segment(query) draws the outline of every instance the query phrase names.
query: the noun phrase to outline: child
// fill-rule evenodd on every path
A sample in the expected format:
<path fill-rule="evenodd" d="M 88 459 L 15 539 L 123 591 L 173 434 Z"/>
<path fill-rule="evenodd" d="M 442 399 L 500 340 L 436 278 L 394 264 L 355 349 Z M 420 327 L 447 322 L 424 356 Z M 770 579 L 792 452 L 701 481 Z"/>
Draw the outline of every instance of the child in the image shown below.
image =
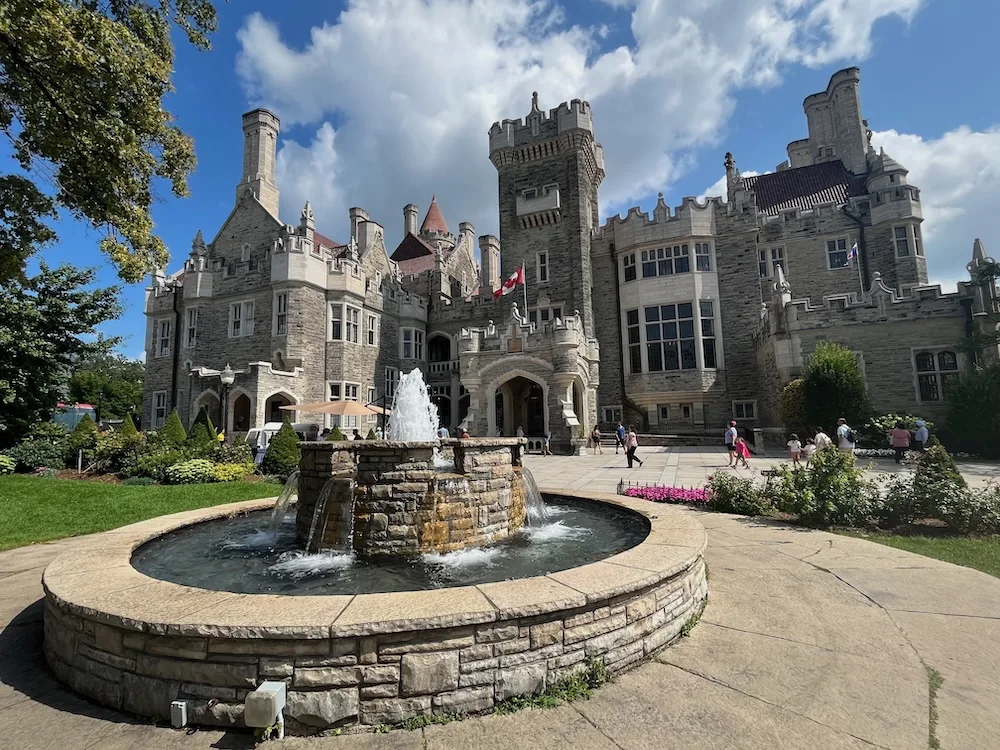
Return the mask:
<path fill-rule="evenodd" d="M 808 466 L 812 457 L 815 453 L 817 449 L 813 438 L 807 438 L 806 444 L 802 448 L 802 454 L 805 460 L 805 464 Z"/>
<path fill-rule="evenodd" d="M 601 434 L 598 426 L 595 423 L 591 435 L 591 440 L 595 455 L 598 453 L 604 454 L 601 443 Z"/>
<path fill-rule="evenodd" d="M 734 451 L 736 459 L 734 465 L 738 467 L 741 463 L 745 468 L 750 469 L 747 459 L 751 456 L 747 445 L 745 441 L 742 437 L 737 437 L 734 443 Z"/>
<path fill-rule="evenodd" d="M 802 445 L 796 433 L 791 433 L 787 445 L 789 452 L 789 456 L 793 462 L 793 466 L 797 467 L 801 466 L 800 457 L 802 449 Z"/>

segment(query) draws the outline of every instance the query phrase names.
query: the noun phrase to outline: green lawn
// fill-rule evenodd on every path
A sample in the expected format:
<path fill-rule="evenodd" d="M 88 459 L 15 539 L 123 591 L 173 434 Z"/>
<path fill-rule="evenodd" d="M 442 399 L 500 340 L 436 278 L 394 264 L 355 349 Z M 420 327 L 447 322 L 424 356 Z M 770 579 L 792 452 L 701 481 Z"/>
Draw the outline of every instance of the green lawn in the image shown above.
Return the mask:
<path fill-rule="evenodd" d="M 154 517 L 192 509 L 251 499 L 277 496 L 281 488 L 265 482 L 239 482 L 199 485 L 173 486 L 129 486 L 86 481 L 64 480 L 26 476 L 10 475 L 0 477 L 0 550 L 61 538 L 103 531 Z"/>
<path fill-rule="evenodd" d="M 841 533 L 898 548 L 915 553 L 976 569 L 1000 577 L 1000 536 L 975 538 L 955 536 L 931 536 L 866 533 L 851 531 L 841 531 Z"/>

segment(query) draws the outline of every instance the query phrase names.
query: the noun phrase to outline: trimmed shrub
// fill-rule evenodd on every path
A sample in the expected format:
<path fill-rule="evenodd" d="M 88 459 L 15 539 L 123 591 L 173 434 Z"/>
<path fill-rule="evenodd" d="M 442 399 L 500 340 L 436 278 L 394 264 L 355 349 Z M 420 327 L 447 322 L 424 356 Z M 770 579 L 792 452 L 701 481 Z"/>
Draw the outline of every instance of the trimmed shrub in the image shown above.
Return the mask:
<path fill-rule="evenodd" d="M 123 430 L 118 432 L 101 432 L 96 435 L 92 458 L 92 462 L 97 470 L 106 473 L 113 473 L 122 472 L 126 466 L 133 465 L 139 456 L 149 450 L 143 433 L 137 433 L 129 435 Z"/>
<path fill-rule="evenodd" d="M 16 460 L 6 454 L 0 454 L 0 475 L 9 474 L 15 471 L 16 465 Z"/>
<path fill-rule="evenodd" d="M 121 428 L 120 429 L 120 433 L 125 436 L 133 436 L 139 433 L 130 413 L 127 413 L 125 417 Z"/>
<path fill-rule="evenodd" d="M 892 529 L 905 524 L 910 524 L 918 518 L 919 514 L 914 498 L 912 482 L 908 476 L 894 475 L 883 480 L 885 485 L 881 490 L 873 512 L 879 526 L 888 529 Z"/>
<path fill-rule="evenodd" d="M 944 518 L 947 508 L 962 501 L 954 498 L 967 488 L 966 482 L 959 472 L 952 457 L 942 445 L 929 447 L 920 458 L 913 480 L 912 490 L 915 509 L 919 516 L 930 518 Z"/>
<path fill-rule="evenodd" d="M 135 456 L 133 460 L 126 462 L 119 472 L 126 477 L 149 477 L 159 481 L 165 481 L 167 477 L 166 471 L 173 466 L 185 462 L 194 458 L 190 451 L 180 448 L 170 450 L 160 450 Z"/>
<path fill-rule="evenodd" d="M 374 429 L 375 428 L 370 428 L 370 429 L 366 437 L 366 440 L 377 440 L 377 434 Z"/>
<path fill-rule="evenodd" d="M 201 448 L 209 448 L 213 451 L 218 447 L 218 432 L 214 426 L 204 406 L 199 411 L 187 437 L 187 441 L 189 445 Z"/>
<path fill-rule="evenodd" d="M 274 474 L 286 477 L 298 468 L 300 459 L 300 450 L 298 444 L 298 438 L 290 423 L 286 420 L 278 432 L 271 438 L 264 457 L 261 463 L 261 472 L 265 474 Z"/>
<path fill-rule="evenodd" d="M 797 431 L 801 434 L 806 432 L 807 418 L 805 409 L 804 392 L 804 379 L 798 378 L 788 383 L 781 391 L 779 406 L 779 418 L 786 428 Z"/>
<path fill-rule="evenodd" d="M 340 430 L 339 425 L 335 425 L 327 437 L 327 441 L 342 441 L 346 439 L 342 431 Z"/>
<path fill-rule="evenodd" d="M 17 471 L 30 472 L 40 468 L 63 469 L 68 436 L 65 429 L 59 424 L 52 422 L 45 422 L 37 425 L 28 433 L 22 441 L 7 451 L 8 455 L 15 460 Z"/>
<path fill-rule="evenodd" d="M 948 385 L 947 399 L 946 440 L 953 449 L 993 459 L 1000 458 L 1000 420 L 996 419 L 1000 411 L 1000 362 L 991 362 L 959 377 Z"/>
<path fill-rule="evenodd" d="M 214 481 L 219 482 L 223 482 L 238 481 L 253 473 L 255 468 L 253 462 L 231 463 L 220 463 L 214 465 Z"/>
<path fill-rule="evenodd" d="M 1000 534 L 1000 487 L 992 483 L 983 489 L 965 489 L 952 493 L 941 505 L 941 518 L 954 530 L 962 534 Z"/>
<path fill-rule="evenodd" d="M 774 509 L 769 499 L 764 495 L 763 488 L 753 480 L 719 470 L 709 478 L 708 488 L 711 493 L 706 507 L 712 511 L 755 516 L 770 513 Z"/>
<path fill-rule="evenodd" d="M 241 464 L 246 463 L 253 464 L 253 454 L 249 446 L 245 442 L 238 444 L 221 444 L 215 454 L 215 459 L 218 464 Z"/>
<path fill-rule="evenodd" d="M 203 459 L 192 459 L 168 467 L 165 472 L 166 481 L 171 484 L 190 484 L 205 483 L 215 481 L 215 465 L 210 461 Z"/>
<path fill-rule="evenodd" d="M 95 423 L 88 414 L 84 414 L 83 418 L 79 421 L 74 429 L 68 436 L 66 442 L 66 463 L 72 466 L 76 465 L 79 453 L 82 449 L 85 453 L 90 454 L 96 444 L 98 429 Z"/>
<path fill-rule="evenodd" d="M 870 524 L 878 498 L 877 489 L 873 483 L 865 479 L 863 471 L 855 465 L 853 456 L 831 447 L 817 452 L 812 458 L 808 470 L 794 471 L 787 466 L 781 466 L 779 475 L 771 482 L 768 491 L 779 510 L 796 515 L 803 524 L 824 528 L 832 525 L 863 526 Z"/>
<path fill-rule="evenodd" d="M 187 435 L 179 416 L 176 407 L 170 413 L 161 429 L 157 433 L 160 438 L 165 442 L 175 446 L 179 446 L 183 445 L 187 437 Z"/>
<path fill-rule="evenodd" d="M 807 419 L 810 424 L 821 425 L 829 430 L 843 416 L 854 429 L 867 422 L 871 414 L 863 376 L 854 353 L 845 347 L 829 342 L 820 342 L 806 362 L 803 389 L 803 402 Z"/>

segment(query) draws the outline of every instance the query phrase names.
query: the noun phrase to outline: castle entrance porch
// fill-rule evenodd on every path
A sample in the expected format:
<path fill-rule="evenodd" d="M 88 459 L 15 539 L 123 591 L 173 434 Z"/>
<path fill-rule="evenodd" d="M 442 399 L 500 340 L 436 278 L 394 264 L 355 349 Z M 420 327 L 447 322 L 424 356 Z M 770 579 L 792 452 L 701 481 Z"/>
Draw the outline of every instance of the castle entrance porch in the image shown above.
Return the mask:
<path fill-rule="evenodd" d="M 494 396 L 495 413 L 494 417 L 496 430 L 502 430 L 504 436 L 515 436 L 518 428 L 522 428 L 525 436 L 542 437 L 547 431 L 547 413 L 545 389 L 541 383 L 521 375 L 517 375 L 501 383 L 496 389 Z"/>
<path fill-rule="evenodd" d="M 243 393 L 239 393 L 233 401 L 231 410 L 232 418 L 232 426 L 230 431 L 237 432 L 246 432 L 253 426 L 251 415 L 251 402 L 249 397 Z M 221 424 L 221 418 L 220 420 L 214 424 Z"/>
<path fill-rule="evenodd" d="M 295 404 L 295 400 L 286 394 L 282 393 L 271 395 L 265 402 L 265 422 L 282 422 L 288 413 L 287 410 L 283 410 L 279 407 Z"/>

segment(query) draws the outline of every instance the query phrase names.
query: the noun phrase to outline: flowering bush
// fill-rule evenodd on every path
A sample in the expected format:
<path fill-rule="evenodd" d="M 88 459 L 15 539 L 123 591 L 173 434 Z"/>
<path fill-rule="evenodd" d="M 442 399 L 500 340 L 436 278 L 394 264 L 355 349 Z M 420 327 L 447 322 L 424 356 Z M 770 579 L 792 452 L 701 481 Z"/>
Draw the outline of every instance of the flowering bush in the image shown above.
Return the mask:
<path fill-rule="evenodd" d="M 239 481 L 243 479 L 248 475 L 254 473 L 254 465 L 251 460 L 250 462 L 240 462 L 215 464 L 214 469 L 214 481 L 219 482 Z"/>
<path fill-rule="evenodd" d="M 16 461 L 11 457 L 0 453 L 0 475 L 12 473 L 15 469 L 16 465 Z"/>
<path fill-rule="evenodd" d="M 644 487 L 630 487 L 625 490 L 625 496 L 641 498 L 655 502 L 704 504 L 709 501 L 709 492 L 703 488 L 690 488 L 663 486 L 646 486 Z"/>
<path fill-rule="evenodd" d="M 774 510 L 774 505 L 761 486 L 752 480 L 722 470 L 709 477 L 709 496 L 708 509 L 712 511 L 754 516 L 768 514 Z"/>
<path fill-rule="evenodd" d="M 211 482 L 215 481 L 215 465 L 210 461 L 203 459 L 191 459 L 167 468 L 165 472 L 166 481 L 171 484 L 191 484 Z"/>
<path fill-rule="evenodd" d="M 917 430 L 916 422 L 920 417 L 908 414 L 894 414 L 890 413 L 873 417 L 858 430 L 859 436 L 859 442 L 868 446 L 873 449 L 885 449 L 890 448 L 888 434 L 894 428 L 897 421 L 902 421 L 905 428 L 913 433 Z M 934 422 L 924 420 L 929 431 L 934 431 Z M 888 455 L 892 455 L 891 450 Z"/>

